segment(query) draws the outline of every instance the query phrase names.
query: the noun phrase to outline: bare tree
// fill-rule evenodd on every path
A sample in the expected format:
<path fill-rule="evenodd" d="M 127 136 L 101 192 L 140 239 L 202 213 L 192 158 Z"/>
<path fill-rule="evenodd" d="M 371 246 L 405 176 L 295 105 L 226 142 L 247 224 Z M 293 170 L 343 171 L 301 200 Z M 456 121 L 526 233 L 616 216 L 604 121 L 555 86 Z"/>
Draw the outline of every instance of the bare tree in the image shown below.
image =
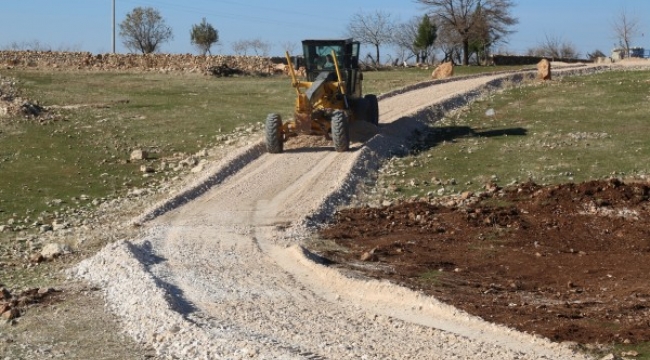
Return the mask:
<path fill-rule="evenodd" d="M 449 27 L 438 24 L 437 40 L 436 41 L 438 48 L 443 52 L 444 56 L 442 61 L 444 62 L 451 61 L 457 64 L 461 63 L 462 51 L 462 42 L 460 38 L 458 33 Z M 436 19 L 437 22 L 440 23 L 440 19 Z"/>
<path fill-rule="evenodd" d="M 290 53 L 288 54 L 293 54 L 299 46 L 296 42 L 290 41 L 284 41 L 279 44 L 283 51 L 288 52 Z"/>
<path fill-rule="evenodd" d="M 123 39 L 123 43 L 130 51 L 141 51 L 143 54 L 156 52 L 161 44 L 173 38 L 172 30 L 166 24 L 159 11 L 151 7 L 144 8 L 137 7 L 128 14 L 123 22 L 119 24 L 120 30 L 120 35 Z"/>
<path fill-rule="evenodd" d="M 27 42 L 23 41 L 19 43 L 15 41 L 11 42 L 7 47 L 7 49 L 15 51 L 21 51 L 25 50 L 36 51 L 51 51 L 52 49 L 50 45 L 42 44 L 39 40 L 34 40 Z"/>
<path fill-rule="evenodd" d="M 396 24 L 393 34 L 392 43 L 397 47 L 403 61 L 406 61 L 411 58 L 419 56 L 419 49 L 415 46 L 414 41 L 417 36 L 418 28 L 421 20 L 420 17 L 415 17 L 405 23 Z M 419 58 L 417 60 L 419 63 Z"/>
<path fill-rule="evenodd" d="M 439 18 L 439 29 L 444 29 L 448 32 L 455 32 L 462 46 L 463 56 L 463 65 L 469 64 L 470 50 L 470 45 L 473 39 L 481 32 L 485 33 L 484 27 L 487 26 L 492 38 L 491 44 L 498 40 L 502 41 L 505 37 L 511 33 L 509 27 L 518 23 L 518 20 L 510 15 L 510 11 L 514 4 L 512 0 L 416 0 L 417 2 L 432 8 L 432 16 Z"/>
<path fill-rule="evenodd" d="M 630 58 L 630 53 L 631 43 L 634 38 L 640 34 L 640 23 L 639 18 L 629 15 L 622 9 L 612 24 L 612 29 L 619 44 L 625 51 L 626 56 Z"/>
<path fill-rule="evenodd" d="M 256 56 L 268 56 L 271 47 L 270 43 L 269 43 L 258 38 L 256 39 L 250 40 L 249 44 Z"/>
<path fill-rule="evenodd" d="M 376 56 L 374 61 L 376 65 L 380 65 L 380 45 L 390 43 L 393 38 L 392 35 L 395 25 L 390 13 L 384 12 L 378 10 L 373 13 L 369 13 L 361 12 L 354 14 L 348 25 L 347 31 L 349 35 L 362 43 L 374 45 L 376 52 Z"/>
<path fill-rule="evenodd" d="M 242 56 L 246 56 L 247 54 L 248 49 L 249 45 L 247 40 L 236 40 L 238 41 L 234 41 L 231 45 L 232 49 L 236 55 Z"/>
<path fill-rule="evenodd" d="M 531 56 L 544 57 L 555 59 L 574 59 L 579 57 L 579 53 L 574 44 L 557 36 L 552 36 L 546 35 L 544 41 L 537 46 L 528 50 L 527 54 Z"/>
<path fill-rule="evenodd" d="M 246 40 L 239 40 L 232 43 L 232 48 L 236 55 L 244 56 L 248 55 L 248 51 L 251 50 L 254 52 L 255 56 L 268 56 L 271 45 L 267 42 L 257 38 L 258 39 Z"/>

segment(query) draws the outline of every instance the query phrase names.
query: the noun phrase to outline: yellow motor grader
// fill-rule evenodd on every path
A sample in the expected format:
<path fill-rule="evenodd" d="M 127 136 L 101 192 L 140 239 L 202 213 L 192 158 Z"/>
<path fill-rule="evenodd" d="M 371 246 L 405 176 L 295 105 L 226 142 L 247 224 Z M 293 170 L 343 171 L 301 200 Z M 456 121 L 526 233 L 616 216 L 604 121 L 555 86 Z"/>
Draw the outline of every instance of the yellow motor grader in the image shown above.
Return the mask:
<path fill-rule="evenodd" d="M 379 120 L 378 101 L 375 95 L 362 95 L 362 73 L 359 67 L 359 42 L 348 39 L 341 40 L 302 40 L 303 58 L 292 61 L 289 52 L 285 53 L 287 60 L 292 83 L 297 95 L 293 120 L 283 123 L 281 116 L 275 113 L 269 114 L 266 120 L 266 142 L 268 153 L 279 153 L 283 152 L 283 144 L 288 138 L 302 134 L 325 136 L 333 141 L 334 149 L 339 152 L 348 151 L 350 142 L 349 125 L 351 121 L 365 121 L 377 125 Z M 306 81 L 300 81 L 297 76 L 297 68 L 304 66 Z"/>

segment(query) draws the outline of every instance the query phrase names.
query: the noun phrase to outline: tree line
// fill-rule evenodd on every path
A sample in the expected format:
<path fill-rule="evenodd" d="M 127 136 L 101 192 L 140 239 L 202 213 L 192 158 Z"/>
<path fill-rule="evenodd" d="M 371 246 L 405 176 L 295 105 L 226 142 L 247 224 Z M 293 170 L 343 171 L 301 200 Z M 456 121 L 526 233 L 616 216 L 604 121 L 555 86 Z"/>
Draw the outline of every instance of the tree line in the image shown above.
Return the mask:
<path fill-rule="evenodd" d="M 413 59 L 418 63 L 433 62 L 435 52 L 442 53 L 442 61 L 452 61 L 458 64 L 467 65 L 471 63 L 485 64 L 498 44 L 507 44 L 507 37 L 514 32 L 513 28 L 519 21 L 512 14 L 514 0 L 412 0 L 423 6 L 424 14 L 402 23 L 393 19 L 390 13 L 379 10 L 372 12 L 358 12 L 351 17 L 346 30 L 346 35 L 374 48 L 374 54 L 369 52 L 364 60 L 377 65 L 381 65 L 380 48 L 390 45 L 397 49 L 397 57 L 393 62 L 406 62 Z M 150 7 L 137 7 L 130 12 L 119 26 L 124 46 L 132 52 L 152 53 L 159 50 L 161 44 L 173 39 L 172 31 L 158 10 Z M 527 55 L 557 58 L 576 58 L 580 55 L 572 42 L 547 34 L 543 42 L 529 49 Z M 219 32 L 204 17 L 201 23 L 193 25 L 190 31 L 190 41 L 202 55 L 211 54 L 211 47 L 219 41 Z M 631 40 L 640 33 L 639 20 L 622 12 L 612 23 L 612 29 L 622 48 L 629 54 Z M 267 56 L 271 45 L 260 39 L 235 41 L 231 46 L 237 54 Z M 288 42 L 282 45 L 288 52 L 296 48 L 295 44 Z M 592 57 L 605 55 L 599 50 L 586 55 Z"/>

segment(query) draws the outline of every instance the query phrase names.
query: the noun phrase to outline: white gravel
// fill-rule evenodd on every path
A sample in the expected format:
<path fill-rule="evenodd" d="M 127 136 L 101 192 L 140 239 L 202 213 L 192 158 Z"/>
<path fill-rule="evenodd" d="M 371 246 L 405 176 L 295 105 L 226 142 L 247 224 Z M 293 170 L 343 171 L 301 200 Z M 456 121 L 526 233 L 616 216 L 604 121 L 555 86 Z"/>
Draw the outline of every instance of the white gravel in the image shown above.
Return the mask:
<path fill-rule="evenodd" d="M 121 320 L 125 331 L 138 341 L 155 348 L 160 358 L 229 359 L 588 359 L 566 346 L 489 323 L 415 292 L 384 282 L 350 279 L 319 263 L 298 244 L 310 234 L 310 228 L 327 218 L 337 207 L 349 201 L 359 183 L 389 155 L 401 150 L 415 130 L 423 126 L 423 121 L 434 121 L 443 113 L 479 95 L 486 84 L 498 85 L 506 75 L 493 75 L 431 84 L 410 91 L 382 96 L 380 103 L 381 132 L 364 144 L 353 144 L 353 151 L 346 153 L 292 149 L 280 155 L 265 154 L 260 142 L 242 149 L 219 163 L 193 185 L 133 220 L 145 226 L 145 236 L 112 244 L 74 268 L 76 275 L 104 288 L 107 305 Z"/>

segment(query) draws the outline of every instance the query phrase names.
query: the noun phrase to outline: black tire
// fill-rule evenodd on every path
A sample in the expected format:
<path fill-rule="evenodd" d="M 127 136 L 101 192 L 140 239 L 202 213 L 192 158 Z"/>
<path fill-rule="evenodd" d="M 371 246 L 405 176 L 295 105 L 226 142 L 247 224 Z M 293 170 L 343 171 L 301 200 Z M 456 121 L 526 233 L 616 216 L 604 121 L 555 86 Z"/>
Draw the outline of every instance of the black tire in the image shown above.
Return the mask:
<path fill-rule="evenodd" d="M 282 129 L 283 127 L 281 117 L 279 114 L 272 113 L 267 116 L 265 130 L 267 151 L 270 153 L 283 153 L 283 138 Z"/>
<path fill-rule="evenodd" d="M 365 95 L 364 99 L 366 111 L 366 116 L 365 120 L 377 126 L 379 122 L 379 114 L 378 101 L 377 96 L 372 94 L 367 94 L 369 95 Z"/>
<path fill-rule="evenodd" d="M 349 150 L 350 141 L 349 138 L 349 130 L 348 117 L 346 112 L 342 110 L 337 110 L 332 114 L 331 121 L 331 128 L 332 136 L 334 147 L 337 152 L 344 152 Z"/>

